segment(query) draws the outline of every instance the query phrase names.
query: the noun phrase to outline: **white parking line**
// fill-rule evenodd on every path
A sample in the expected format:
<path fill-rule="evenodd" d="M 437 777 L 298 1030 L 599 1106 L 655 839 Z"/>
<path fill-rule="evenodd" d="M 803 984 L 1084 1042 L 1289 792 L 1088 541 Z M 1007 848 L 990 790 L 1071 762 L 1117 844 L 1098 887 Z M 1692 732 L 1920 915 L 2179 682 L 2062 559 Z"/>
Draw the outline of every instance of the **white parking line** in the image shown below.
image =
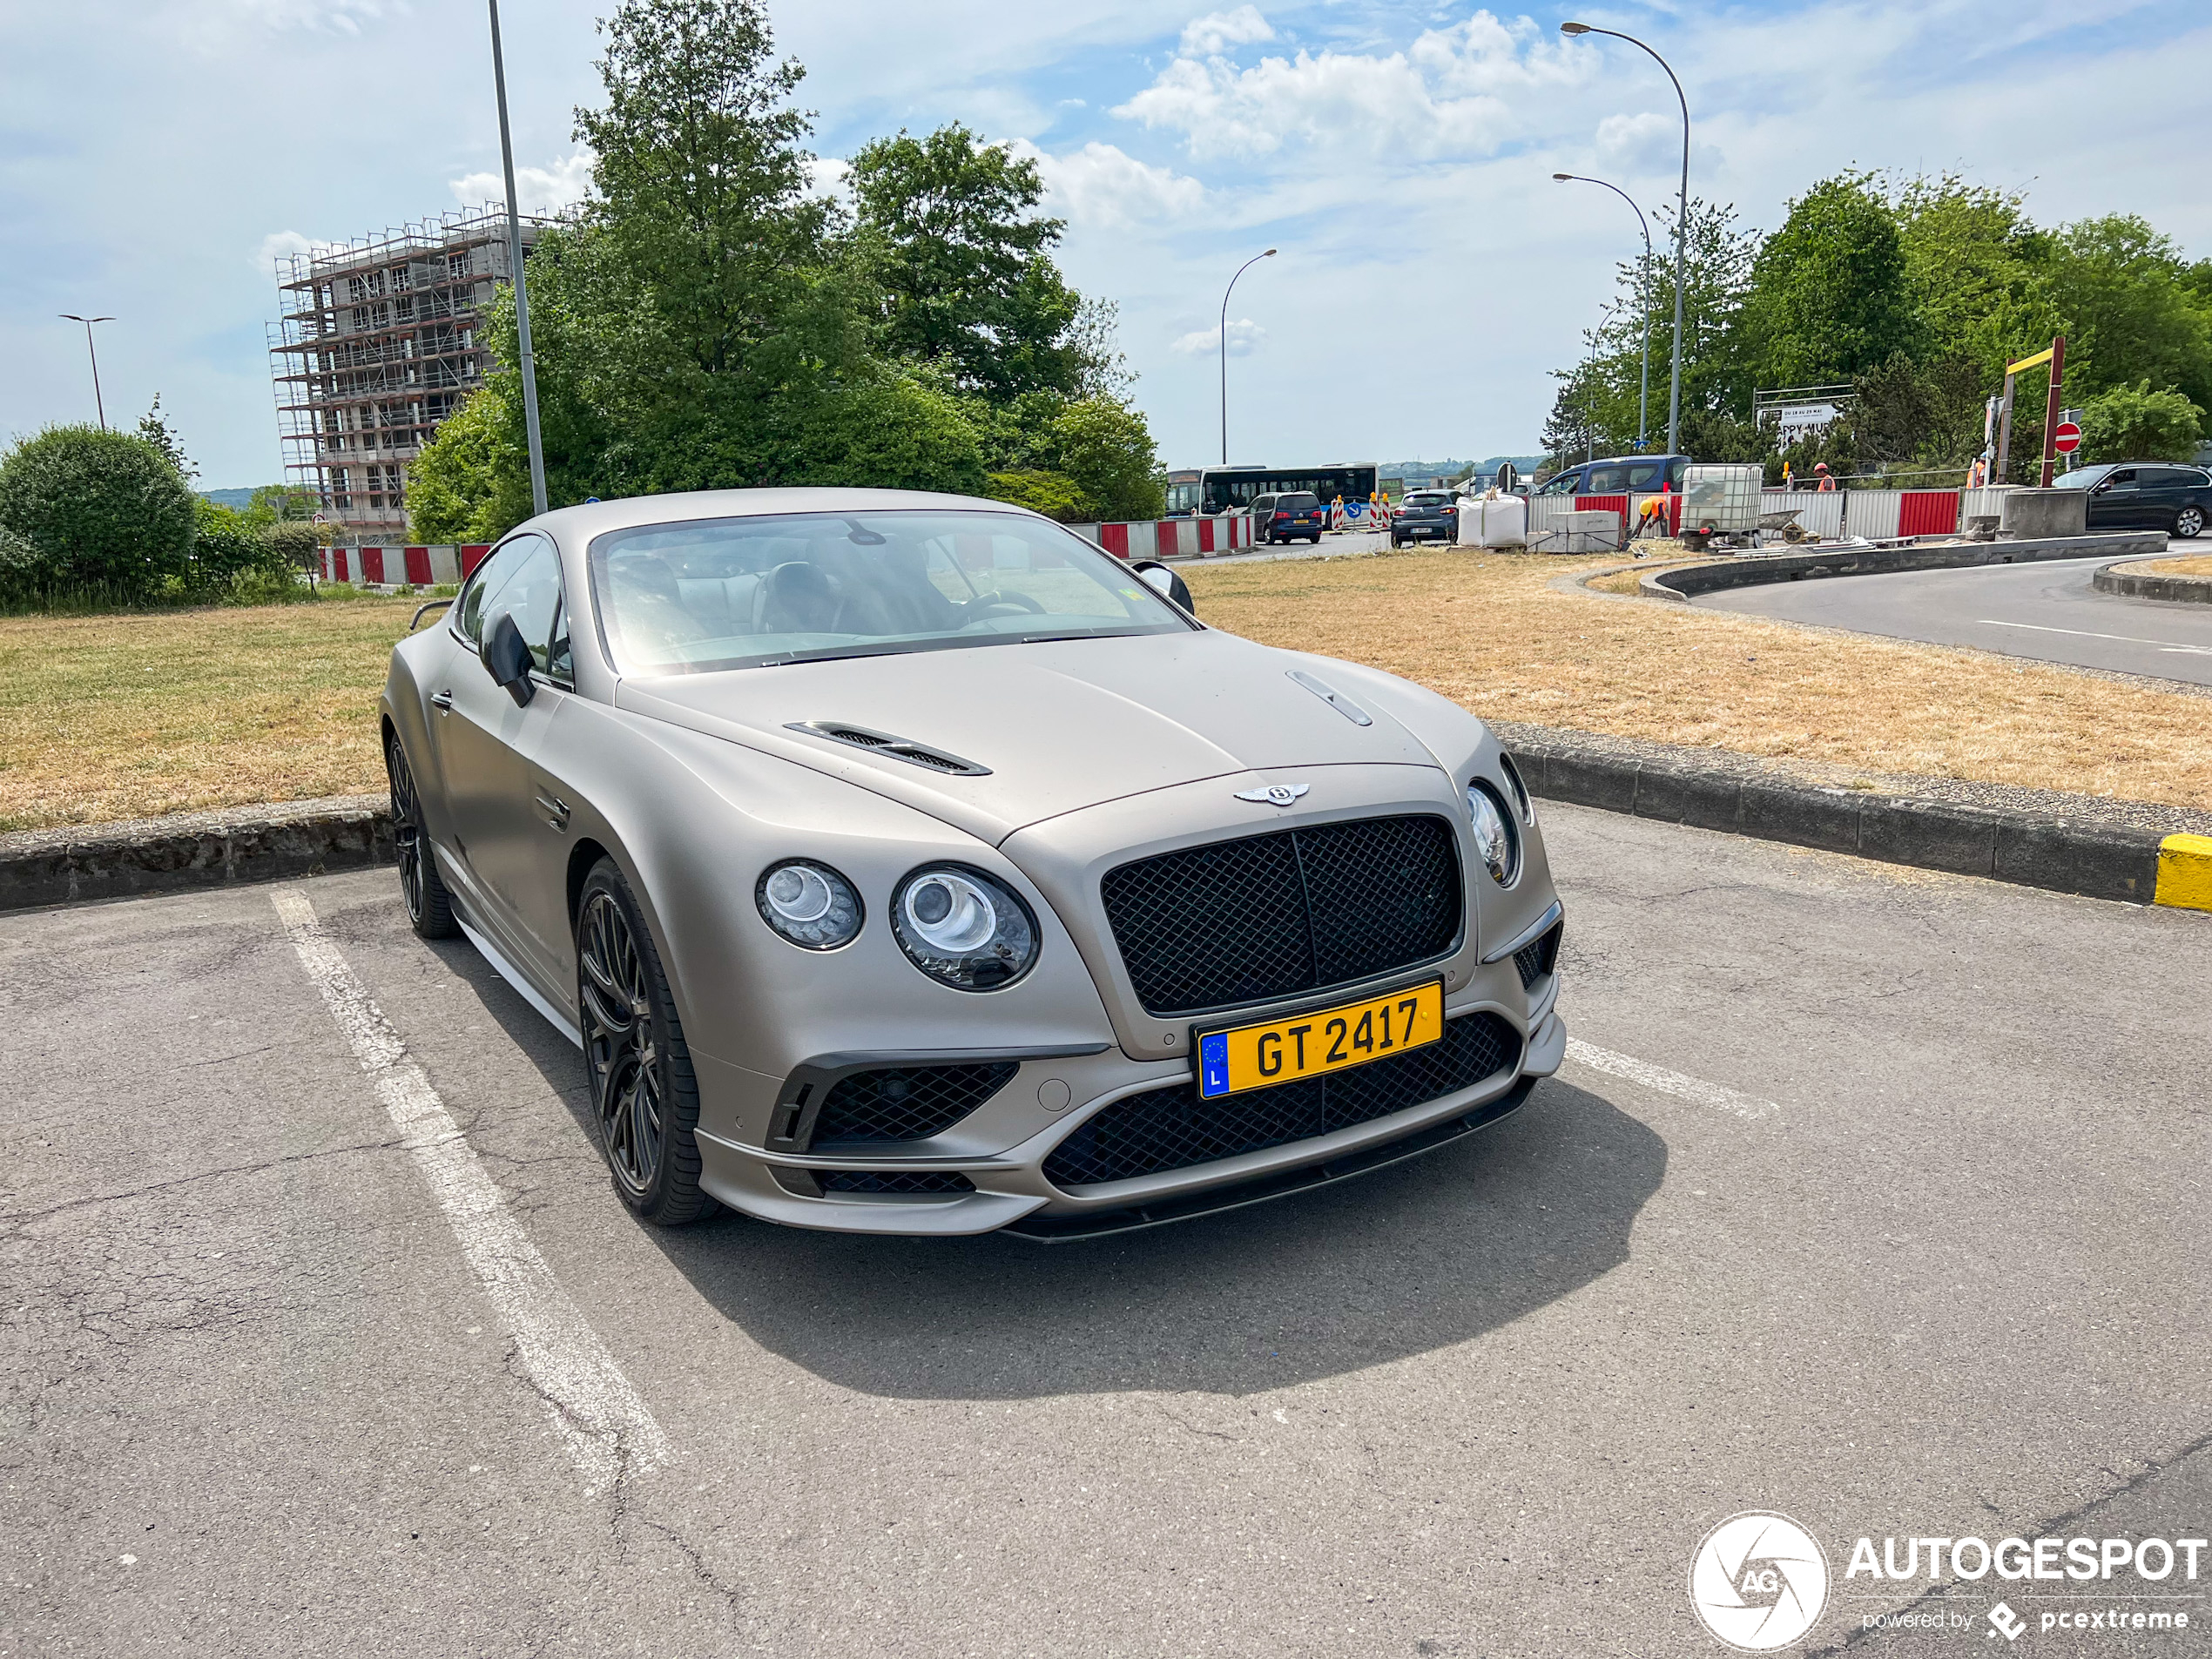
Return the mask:
<path fill-rule="evenodd" d="M 1778 1111 L 1777 1104 L 1572 1038 L 1567 1043 L 1566 1057 L 1599 1071 L 1630 1081 L 1648 1089 L 1752 1120 Z"/>
<path fill-rule="evenodd" d="M 2169 652 L 2212 655 L 2212 647 L 2199 646 L 2148 638 L 1991 619 L 1979 619 L 1979 624 L 2013 628 L 2118 642 L 2150 644 Z"/>
<path fill-rule="evenodd" d="M 297 888 L 277 888 L 271 895 L 293 945 L 443 1211 L 466 1258 L 515 1345 L 516 1361 L 545 1405 L 554 1429 L 592 1493 L 667 1458 L 672 1450 L 664 1432 L 533 1244 L 432 1086 L 321 926 L 307 895 Z"/>

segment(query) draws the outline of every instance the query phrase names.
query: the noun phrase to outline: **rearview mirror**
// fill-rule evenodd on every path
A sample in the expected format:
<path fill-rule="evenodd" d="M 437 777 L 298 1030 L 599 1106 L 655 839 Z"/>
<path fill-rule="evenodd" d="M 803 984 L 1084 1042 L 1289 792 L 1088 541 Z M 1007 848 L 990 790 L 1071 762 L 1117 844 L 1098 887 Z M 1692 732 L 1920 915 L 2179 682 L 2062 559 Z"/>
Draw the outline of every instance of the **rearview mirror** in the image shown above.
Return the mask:
<path fill-rule="evenodd" d="M 526 705 L 535 692 L 529 676 L 533 664 L 531 656 L 511 612 L 501 611 L 487 631 L 481 652 L 482 662 L 495 683 L 508 691 L 518 706 Z"/>
<path fill-rule="evenodd" d="M 1187 585 L 1172 568 L 1157 560 L 1133 561 L 1130 568 L 1148 585 L 1188 613 L 1195 616 L 1195 606 Z"/>

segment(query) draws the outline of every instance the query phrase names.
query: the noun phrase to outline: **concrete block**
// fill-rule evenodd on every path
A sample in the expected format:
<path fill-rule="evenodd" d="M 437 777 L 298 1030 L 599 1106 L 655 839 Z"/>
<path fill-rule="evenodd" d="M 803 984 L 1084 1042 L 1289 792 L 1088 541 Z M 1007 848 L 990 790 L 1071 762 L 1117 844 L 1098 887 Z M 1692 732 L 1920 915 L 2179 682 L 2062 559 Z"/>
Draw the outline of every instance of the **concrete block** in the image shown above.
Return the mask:
<path fill-rule="evenodd" d="M 2086 535 L 2087 492 L 2080 489 L 2034 489 L 2010 491 L 2002 498 L 2000 532 L 2020 539 L 2031 539 Z"/>
<path fill-rule="evenodd" d="M 1841 853 L 1858 853 L 1860 800 L 1849 792 L 1746 781 L 1741 787 L 1738 827 L 1745 834 Z"/>
<path fill-rule="evenodd" d="M 1859 852 L 1866 857 L 1925 868 L 1986 876 L 1993 871 L 2001 819 L 1995 815 L 1940 803 L 1870 797 L 1860 804 Z"/>

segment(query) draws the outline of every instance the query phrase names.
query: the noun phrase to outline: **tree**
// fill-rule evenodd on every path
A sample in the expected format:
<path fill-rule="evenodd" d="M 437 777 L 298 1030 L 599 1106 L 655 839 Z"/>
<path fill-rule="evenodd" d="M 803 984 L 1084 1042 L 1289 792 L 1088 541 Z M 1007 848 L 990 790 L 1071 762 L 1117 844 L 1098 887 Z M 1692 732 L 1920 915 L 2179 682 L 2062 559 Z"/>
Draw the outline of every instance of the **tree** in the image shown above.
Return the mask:
<path fill-rule="evenodd" d="M 2203 409 L 2178 391 L 2153 392 L 2147 380 L 2133 387 L 2117 387 L 2087 400 L 2081 407 L 2082 442 L 2075 463 L 2139 460 L 2186 462 L 2192 460 L 2202 438 Z"/>
<path fill-rule="evenodd" d="M 458 544 L 493 542 L 530 516 L 532 507 L 526 455 L 516 439 L 503 390 L 489 385 L 472 394 L 439 428 L 409 468 L 407 499 L 412 536 L 420 543 Z"/>
<path fill-rule="evenodd" d="M 321 509 L 321 501 L 314 490 L 295 484 L 274 483 L 254 488 L 243 511 L 249 523 L 259 530 L 280 523 L 311 521 Z"/>
<path fill-rule="evenodd" d="M 857 206 L 855 245 L 860 265 L 879 291 L 883 345 L 888 352 L 948 370 L 959 386 L 1001 401 L 1028 391 L 1076 392 L 1085 367 L 1073 336 L 1081 303 L 1048 255 L 1064 228 L 1063 221 L 1036 213 L 1044 187 L 1035 163 L 953 123 L 919 140 L 904 132 L 866 145 L 853 157 L 851 183 Z"/>
<path fill-rule="evenodd" d="M 2049 284 L 2066 320 L 2068 392 L 2091 395 L 2148 380 L 2155 386 L 2177 388 L 2198 406 L 2212 406 L 2212 319 L 2191 285 L 2190 271 L 2170 240 L 2134 215 L 2114 215 L 2067 225 L 2055 240 L 2049 266 Z"/>
<path fill-rule="evenodd" d="M 1765 385 L 1777 387 L 1838 383 L 1873 368 L 1916 344 L 1905 252 L 1896 218 L 1871 173 L 1851 172 L 1821 182 L 1791 204 L 1785 223 L 1759 248 L 1744 308 L 1757 373 Z"/>
<path fill-rule="evenodd" d="M 1023 469 L 992 472 L 987 476 L 983 495 L 1026 508 L 1063 523 L 1094 523 L 1103 517 L 1095 503 L 1067 475 L 1042 469 Z"/>
<path fill-rule="evenodd" d="M 149 410 L 138 424 L 137 435 L 160 453 L 188 486 L 199 476 L 199 470 L 187 456 L 179 440 L 162 413 L 160 397 L 158 392 Z"/>
<path fill-rule="evenodd" d="M 1916 178 L 1896 192 L 1894 204 L 1917 338 L 1926 353 L 1978 364 L 1985 393 L 1998 389 L 2005 364 L 2041 348 L 2064 327 L 2051 294 L 2048 270 L 2051 238 L 2026 219 L 2023 195 L 1969 184 L 1954 173 Z"/>
<path fill-rule="evenodd" d="M 154 597 L 168 581 L 185 576 L 194 540 L 196 498 L 168 454 L 144 437 L 81 426 L 55 426 L 18 443 L 0 462 L 0 528 L 36 550 L 35 580 L 53 588 L 99 588 L 125 603 Z"/>

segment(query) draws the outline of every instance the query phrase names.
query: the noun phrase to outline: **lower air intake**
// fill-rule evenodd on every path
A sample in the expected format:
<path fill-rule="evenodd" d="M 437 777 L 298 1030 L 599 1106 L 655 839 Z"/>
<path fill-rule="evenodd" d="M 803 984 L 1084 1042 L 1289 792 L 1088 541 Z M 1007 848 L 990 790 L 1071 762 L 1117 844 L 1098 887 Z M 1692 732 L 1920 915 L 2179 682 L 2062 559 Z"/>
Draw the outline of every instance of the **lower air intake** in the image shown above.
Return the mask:
<path fill-rule="evenodd" d="M 944 1132 L 991 1097 L 1013 1077 L 1019 1067 L 1013 1061 L 981 1063 L 887 1068 L 854 1073 L 840 1079 L 830 1091 L 814 1126 L 812 1143 L 921 1139 Z"/>
<path fill-rule="evenodd" d="M 904 1195 L 970 1193 L 975 1190 L 970 1177 L 956 1171 L 921 1171 L 910 1172 L 821 1170 L 813 1172 L 824 1191 Z"/>
<path fill-rule="evenodd" d="M 1521 985 L 1525 990 L 1532 987 L 1537 980 L 1554 971 L 1562 936 L 1563 923 L 1556 924 L 1538 939 L 1515 953 L 1514 958 Z"/>
<path fill-rule="evenodd" d="M 1137 1094 L 1108 1107 L 1082 1123 L 1055 1149 L 1042 1168 L 1047 1178 L 1064 1190 L 1194 1166 L 1316 1136 L 1380 1118 L 1477 1084 L 1518 1062 L 1522 1044 L 1518 1032 L 1494 1014 L 1483 1012 L 1449 1021 L 1442 1041 L 1426 1048 L 1322 1077 L 1209 1101 L 1199 1098 L 1195 1082 Z"/>

